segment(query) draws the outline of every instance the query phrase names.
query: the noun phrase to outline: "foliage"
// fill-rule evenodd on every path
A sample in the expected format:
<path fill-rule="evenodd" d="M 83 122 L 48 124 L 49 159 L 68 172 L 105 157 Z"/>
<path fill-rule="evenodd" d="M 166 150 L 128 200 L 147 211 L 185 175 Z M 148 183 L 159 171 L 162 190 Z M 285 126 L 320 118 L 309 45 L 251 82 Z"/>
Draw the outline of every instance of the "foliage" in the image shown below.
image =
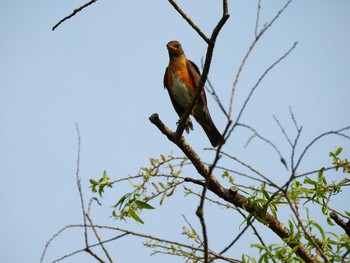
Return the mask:
<path fill-rule="evenodd" d="M 349 161 L 345 158 L 346 159 L 341 159 L 338 157 L 341 153 L 343 150 L 343 148 L 339 147 L 333 152 L 331 152 L 330 151 L 329 156 L 333 157 L 333 163 L 336 167 L 336 170 L 339 170 L 337 169 L 342 168 L 344 173 L 350 173 L 350 165 Z"/>
<path fill-rule="evenodd" d="M 112 188 L 112 184 L 109 177 L 108 178 L 107 173 L 108 172 L 104 171 L 102 177 L 97 181 L 90 179 L 90 184 L 91 184 L 90 188 L 91 188 L 93 193 L 99 192 L 97 193 L 99 194 L 101 198 L 104 192 L 106 186 L 107 187 Z"/>
<path fill-rule="evenodd" d="M 179 176 L 181 173 L 183 165 L 187 163 L 187 158 L 178 158 L 171 155 L 167 156 L 161 155 L 160 158 L 150 158 L 150 167 L 142 167 L 138 175 L 127 178 L 134 191 L 132 191 L 125 194 L 112 206 L 113 208 L 112 216 L 125 221 L 127 218 L 131 218 L 140 223 L 144 223 L 140 216 L 142 210 L 155 209 L 148 202 L 158 197 L 160 205 L 164 202 L 165 198 L 172 196 L 179 184 L 184 183 Z M 116 183 L 121 181 L 111 182 L 107 175 L 105 170 L 103 176 L 97 181 L 92 179 L 90 180 L 92 191 L 97 193 L 97 188 L 101 198 L 105 187 L 107 186 L 111 188 Z M 164 173 L 160 170 L 165 166 L 167 173 Z M 176 161 L 176 164 L 171 164 Z"/>
<path fill-rule="evenodd" d="M 247 213 L 242 223 L 249 225 L 256 219 L 265 224 L 264 218 L 269 211 L 277 220 L 279 208 L 286 209 L 290 205 L 292 213 L 288 222 L 288 228 L 291 234 L 287 241 L 297 244 L 301 242 L 305 243 L 308 249 L 318 254 L 317 247 L 333 262 L 343 262 L 342 254 L 350 248 L 350 237 L 344 234 L 340 235 L 333 232 L 326 232 L 319 219 L 315 220 L 310 215 L 309 209 L 319 208 L 330 226 L 335 225 L 329 217 L 329 212 L 337 212 L 330 206 L 332 198 L 341 194 L 344 187 L 349 186 L 349 179 L 343 179 L 338 182 L 328 182 L 325 173 L 325 168 L 321 168 L 315 178 L 308 176 L 304 178 L 294 178 L 286 191 L 281 193 L 274 193 L 268 190 L 266 183 L 262 183 L 259 188 L 252 188 L 244 191 L 251 203 L 263 208 L 259 212 L 259 216 L 255 213 Z M 150 158 L 150 167 L 142 167 L 138 175 L 129 177 L 128 181 L 134 190 L 123 195 L 114 205 L 112 214 L 115 218 L 123 220 L 131 218 L 140 223 L 144 223 L 139 215 L 145 209 L 155 209 L 148 202 L 158 198 L 160 206 L 166 198 L 172 196 L 178 186 L 189 179 L 180 176 L 184 165 L 188 164 L 187 158 L 160 155 L 160 158 Z M 188 227 L 183 227 L 183 235 L 193 242 L 190 246 L 198 248 L 196 253 L 185 247 L 164 242 L 149 240 L 143 244 L 154 249 L 154 254 L 161 253 L 176 255 L 185 258 L 191 257 L 194 263 L 200 261 L 203 241 L 194 228 L 188 222 Z M 242 255 L 242 262 L 269 262 L 275 260 L 282 262 L 304 262 L 296 253 L 298 247 L 289 247 L 285 243 L 268 245 L 255 243 L 251 247 L 258 249 L 260 256 L 258 260 L 248 255 Z M 330 152 L 335 169 L 341 168 L 343 173 L 347 173 L 348 163 L 346 159 L 339 159 L 342 148 L 337 148 L 334 152 Z M 120 181 L 111 182 L 104 172 L 102 177 L 97 181 L 91 180 L 91 187 L 94 193 L 98 187 L 102 193 L 105 186 L 112 187 L 112 185 Z M 222 174 L 222 178 L 233 184 L 235 179 L 226 169 Z M 220 201 L 207 198 L 207 200 L 227 208 L 232 207 Z M 184 194 L 201 195 L 185 187 Z M 300 205 L 306 213 L 304 217 L 298 213 Z M 345 217 L 349 218 L 350 213 L 345 211 Z"/>
<path fill-rule="evenodd" d="M 350 211 L 336 211 L 333 204 L 335 198 L 339 198 L 350 184 L 350 178 L 340 178 L 331 182 L 328 174 L 335 171 L 345 174 L 350 173 L 350 165 L 347 158 L 341 158 L 342 148 L 337 148 L 328 155 L 332 158 L 332 166 L 298 175 L 299 164 L 310 147 L 318 140 L 328 135 L 336 135 L 350 139 L 344 132 L 350 130 L 350 126 L 334 131 L 325 132 L 307 144 L 299 157 L 295 154 L 303 128 L 298 125 L 295 117 L 290 108 L 291 117 L 297 133 L 294 139 L 290 138 L 281 123 L 275 118 L 277 123 L 286 139 L 286 143 L 291 147 L 290 157 L 291 161 L 289 178 L 280 186 L 245 162 L 223 151 L 224 141 L 220 142 L 215 151 L 215 160 L 207 165 L 181 136 L 188 117 L 193 110 L 207 80 L 217 38 L 221 30 L 230 16 L 227 0 L 222 1 L 222 15 L 213 30 L 209 38 L 173 0 L 168 1 L 208 46 L 201 76 L 190 103 L 179 120 L 176 132 L 170 131 L 156 113 L 151 116 L 150 121 L 176 146 L 184 153 L 186 157 L 177 157 L 160 155 L 160 158 L 151 158 L 149 167 L 142 167 L 137 175 L 111 181 L 105 170 L 99 180 L 90 179 L 92 193 L 98 193 L 101 198 L 107 189 L 118 190 L 117 183 L 128 182 L 132 189 L 121 195 L 112 207 L 112 217 L 124 221 L 131 219 L 144 225 L 141 215 L 145 211 L 154 210 L 155 199 L 159 199 L 159 206 L 168 198 L 172 197 L 179 185 L 184 185 L 184 195 L 193 195 L 200 199 L 197 214 L 201 229 L 201 233 L 184 217 L 187 225 L 183 227 L 181 234 L 186 237 L 187 243 L 177 242 L 118 228 L 112 228 L 127 234 L 131 234 L 147 239 L 144 245 L 153 249 L 153 254 L 160 253 L 182 257 L 188 262 L 212 262 L 218 260 L 229 262 L 320 262 L 350 262 L 350 244 L 349 233 Z M 277 146 L 257 132 L 253 127 L 241 122 L 242 116 L 253 94 L 261 82 L 270 71 L 293 51 L 297 44 L 296 42 L 263 72 L 249 92 L 236 117 L 232 117 L 234 96 L 243 69 L 256 44 L 282 14 L 293 0 L 288 0 L 268 22 L 262 24 L 260 20 L 261 0 L 257 5 L 254 37 L 242 59 L 236 74 L 230 93 L 226 94 L 230 99 L 226 108 L 222 103 L 210 83 L 208 90 L 228 120 L 223 134 L 226 142 L 237 128 L 244 128 L 253 133 L 248 142 L 257 137 L 272 148 L 279 156 L 282 164 L 287 168 L 287 163 Z M 240 224 L 240 232 L 229 245 L 219 252 L 215 252 L 208 244 L 207 228 L 203 208 L 204 202 L 208 202 L 225 209 L 239 213 L 242 217 Z M 248 228 L 252 230 L 258 241 L 250 245 L 259 255 L 258 259 L 251 255 L 238 255 L 240 260 L 224 256 L 243 235 Z M 84 222 L 86 248 L 82 250 L 88 252 L 94 257 L 104 263 L 96 254 L 91 252 L 87 239 L 87 219 L 109 261 L 112 262 L 95 229 L 104 227 L 94 225 L 89 214 L 83 206 Z M 270 230 L 280 238 L 280 243 L 267 244 L 256 225 Z M 248 172 L 234 170 L 230 167 L 219 167 L 219 162 L 223 156 L 243 166 Z M 186 164 L 196 169 L 196 174 L 202 176 L 200 180 L 194 177 L 182 177 L 182 169 Z M 93 0 L 78 8 L 55 25 L 54 29 L 62 23 L 93 3 Z M 236 176 L 243 176 L 252 181 L 252 185 L 236 185 Z M 227 190 L 213 174 L 222 169 L 221 180 L 230 186 Z M 333 229 L 341 227 L 347 235 L 328 231 L 327 227 Z M 192 189 L 192 184 L 201 186 L 201 191 L 197 192 Z M 214 195 L 209 197 L 207 191 Z M 349 222 L 344 224 L 343 219 Z M 83 199 L 80 191 L 82 204 Z"/>

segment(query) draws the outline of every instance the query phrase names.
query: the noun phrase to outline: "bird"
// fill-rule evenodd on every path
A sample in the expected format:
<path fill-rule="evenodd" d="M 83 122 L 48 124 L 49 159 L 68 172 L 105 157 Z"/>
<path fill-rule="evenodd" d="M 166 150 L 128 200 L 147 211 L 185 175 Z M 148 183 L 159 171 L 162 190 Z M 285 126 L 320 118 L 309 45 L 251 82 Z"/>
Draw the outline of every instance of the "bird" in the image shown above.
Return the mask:
<path fill-rule="evenodd" d="M 168 42 L 166 46 L 169 54 L 169 63 L 165 71 L 164 78 L 164 87 L 168 92 L 173 106 L 179 117 L 183 116 L 184 111 L 191 101 L 197 87 L 198 87 L 201 76 L 199 69 L 194 62 L 187 59 L 181 45 L 178 41 L 175 40 Z M 205 90 L 203 89 L 191 113 L 191 114 L 201 126 L 206 134 L 212 146 L 214 147 L 223 142 L 223 137 L 216 127 L 209 112 Z M 190 130 L 193 130 L 193 125 L 189 117 L 185 125 L 185 129 L 188 134 Z"/>

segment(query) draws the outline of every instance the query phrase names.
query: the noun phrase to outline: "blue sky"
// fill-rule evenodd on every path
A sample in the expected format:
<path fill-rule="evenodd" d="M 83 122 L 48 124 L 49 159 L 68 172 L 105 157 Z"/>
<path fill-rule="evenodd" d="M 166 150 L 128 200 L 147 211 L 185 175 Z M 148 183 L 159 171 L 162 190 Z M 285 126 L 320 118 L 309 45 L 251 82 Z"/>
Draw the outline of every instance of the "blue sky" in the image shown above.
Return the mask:
<path fill-rule="evenodd" d="M 163 74 L 168 62 L 166 42 L 175 39 L 181 42 L 188 58 L 199 65 L 207 46 L 166 1 L 99 1 L 64 23 L 53 32 L 52 26 L 85 1 L 34 1 L 2 0 L 0 4 L 0 124 L 0 175 L 1 180 L 0 205 L 2 211 L 0 233 L 1 262 L 38 262 L 47 240 L 64 225 L 82 222 L 79 197 L 75 181 L 77 142 L 75 123 L 79 125 L 82 140 L 80 171 L 85 201 L 94 196 L 89 189 L 89 178 L 99 178 L 105 169 L 113 180 L 136 174 L 141 166 L 148 165 L 148 158 L 171 153 L 181 157 L 181 152 L 160 133 L 147 119 L 156 111 L 167 126 L 174 129 L 177 118 L 163 85 Z M 297 154 L 316 136 L 326 131 L 339 129 L 350 124 L 350 79 L 349 64 L 350 58 L 349 1 L 294 1 L 259 43 L 248 60 L 240 79 L 235 98 L 234 119 L 251 88 L 265 70 L 298 40 L 297 48 L 266 77 L 256 91 L 242 118 L 242 122 L 251 125 L 277 145 L 289 162 L 290 149 L 274 120 L 273 114 L 279 119 L 292 138 L 296 134 L 289 113 L 289 105 L 303 129 Z M 209 77 L 224 105 L 228 106 L 231 87 L 240 62 L 253 39 L 257 1 L 230 1 L 230 18 L 218 38 Z M 109 206 L 130 188 L 128 184 L 117 186 L 107 193 L 102 208 L 95 207 L 93 213 L 96 223 L 113 225 L 180 240 L 181 227 L 184 223 L 181 214 L 185 214 L 195 224 L 199 223 L 194 214 L 197 202 L 195 198 L 183 197 L 180 189 L 174 198 L 155 210 L 144 215 L 145 226 L 111 220 Z M 225 151 L 237 156 L 280 182 L 289 175 L 268 146 L 255 138 L 247 148 L 243 147 L 251 134 L 245 130 L 238 130 L 225 147 Z M 236 235 L 242 219 L 231 212 L 208 206 L 208 221 L 214 225 L 220 222 L 221 228 L 211 228 L 209 236 L 214 248 L 221 249 Z M 349 141 L 330 135 L 309 151 L 298 172 L 303 172 L 330 165 L 329 152 L 339 145 L 345 148 L 343 156 L 349 158 L 350 149 Z M 150 257 L 150 250 L 143 249 L 139 238 L 128 237 L 108 245 L 119 262 L 165 262 L 162 256 Z M 197 0 L 178 2 L 208 36 L 222 13 L 218 3 Z M 83 246 L 83 235 L 79 229 L 65 232 L 50 248 L 45 263 Z M 211 146 L 200 126 L 195 123 L 194 131 L 185 137 L 206 162 L 212 161 L 213 153 L 202 149 Z M 262 1 L 261 24 L 270 20 L 283 4 L 279 1 Z M 227 122 L 212 98 L 208 98 L 210 111 L 215 122 L 221 131 Z M 248 251 L 252 241 L 248 239 L 227 255 L 234 257 L 237 252 Z M 95 262 L 85 254 L 79 254 L 64 262 Z M 349 199 L 349 193 L 344 193 L 341 198 Z M 227 159 L 222 165 L 232 165 Z"/>

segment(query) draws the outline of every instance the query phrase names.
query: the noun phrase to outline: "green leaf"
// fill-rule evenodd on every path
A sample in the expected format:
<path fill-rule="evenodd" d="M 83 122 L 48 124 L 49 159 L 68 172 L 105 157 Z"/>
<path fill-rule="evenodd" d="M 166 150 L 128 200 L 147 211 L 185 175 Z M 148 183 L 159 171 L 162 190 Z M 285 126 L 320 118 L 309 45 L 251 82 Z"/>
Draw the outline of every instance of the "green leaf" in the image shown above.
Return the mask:
<path fill-rule="evenodd" d="M 277 210 L 277 208 L 274 203 L 273 203 L 269 205 L 269 207 L 271 211 L 271 212 L 276 219 L 278 219 Z"/>
<path fill-rule="evenodd" d="M 251 244 L 251 247 L 254 247 L 259 249 L 260 250 L 266 250 L 266 247 L 260 244 Z"/>
<path fill-rule="evenodd" d="M 163 189 L 167 189 L 166 188 L 162 182 L 159 182 L 159 184 Z"/>
<path fill-rule="evenodd" d="M 310 225 L 311 225 L 317 229 L 318 229 L 318 230 L 322 236 L 323 241 L 324 240 L 326 239 L 326 235 L 322 227 L 317 223 L 313 221 L 310 221 Z"/>
<path fill-rule="evenodd" d="M 229 175 L 228 171 L 224 171 L 222 174 L 222 178 L 228 177 Z"/>
<path fill-rule="evenodd" d="M 139 200 L 135 200 L 135 204 L 136 204 L 138 208 L 143 209 L 156 209 L 147 203 Z"/>
<path fill-rule="evenodd" d="M 142 223 L 140 224 L 144 224 L 144 223 L 141 219 L 133 210 L 129 210 L 129 212 L 128 212 L 131 217 L 137 222 Z"/>
<path fill-rule="evenodd" d="M 323 177 L 323 173 L 325 168 L 323 167 L 322 167 L 319 172 L 318 175 L 318 180 L 319 180 Z"/>
<path fill-rule="evenodd" d="M 304 183 L 314 185 L 316 185 L 316 181 L 313 180 L 307 177 L 304 179 Z"/>
<path fill-rule="evenodd" d="M 266 199 L 269 200 L 270 198 L 269 194 L 264 190 L 262 190 L 262 192 Z"/>
<path fill-rule="evenodd" d="M 167 195 L 166 193 L 166 196 L 169 197 L 175 192 L 176 187 L 173 187 L 171 191 L 171 193 L 170 191 Z"/>
<path fill-rule="evenodd" d="M 298 246 L 294 246 L 290 252 L 290 255 L 294 254 L 298 249 L 299 247 Z"/>
<path fill-rule="evenodd" d="M 335 152 L 335 156 L 337 156 L 342 152 L 343 148 L 342 147 L 338 147 Z"/>
<path fill-rule="evenodd" d="M 102 199 L 102 195 L 104 191 L 103 186 L 101 186 L 100 185 L 99 190 L 98 192 L 100 196 Z"/>
<path fill-rule="evenodd" d="M 292 236 L 294 235 L 294 226 L 291 220 L 288 220 L 289 228 L 290 231 Z"/>
<path fill-rule="evenodd" d="M 126 194 L 118 201 L 116 205 L 113 206 L 116 207 L 119 205 L 119 208 L 121 208 L 121 207 L 126 199 L 126 198 L 130 197 L 131 193 L 128 193 Z"/>
<path fill-rule="evenodd" d="M 159 191 L 160 193 L 158 186 L 156 185 L 157 184 L 153 182 L 151 183 L 158 193 Z"/>
<path fill-rule="evenodd" d="M 98 182 L 94 181 L 96 180 L 90 179 L 90 183 L 94 186 L 98 184 Z"/>
<path fill-rule="evenodd" d="M 160 200 L 160 204 L 161 206 L 163 202 L 166 195 L 166 193 L 165 191 L 162 195 L 161 199 Z"/>
<path fill-rule="evenodd" d="M 330 218 L 327 218 L 327 222 L 330 226 L 334 226 L 335 225 Z"/>

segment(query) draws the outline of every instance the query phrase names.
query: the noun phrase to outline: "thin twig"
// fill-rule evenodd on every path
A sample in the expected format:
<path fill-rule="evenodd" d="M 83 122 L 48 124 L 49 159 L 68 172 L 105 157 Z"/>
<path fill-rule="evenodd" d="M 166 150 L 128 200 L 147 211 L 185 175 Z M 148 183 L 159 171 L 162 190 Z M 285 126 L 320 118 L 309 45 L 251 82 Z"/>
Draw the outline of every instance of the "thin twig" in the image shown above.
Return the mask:
<path fill-rule="evenodd" d="M 221 153 L 225 156 L 226 156 L 231 159 L 237 162 L 247 168 L 251 171 L 263 178 L 269 185 L 274 187 L 278 189 L 280 189 L 281 188 L 272 181 L 264 175 L 249 165 L 239 159 L 238 158 L 231 155 L 227 153 L 223 152 Z"/>
<path fill-rule="evenodd" d="M 263 210 L 263 207 L 247 198 L 236 191 L 222 187 L 222 186 L 213 174 L 209 173 L 210 169 L 201 160 L 197 153 L 188 145 L 183 136 L 179 140 L 175 140 L 175 134 L 167 127 L 166 127 L 157 114 L 153 114 L 149 119 L 168 139 L 179 147 L 191 162 L 198 173 L 206 179 L 206 183 L 208 183 L 208 189 L 219 197 L 236 206 L 244 209 L 256 217 L 267 223 L 265 225 L 275 233 L 291 247 L 293 248 L 297 245 L 296 254 L 307 262 L 315 262 L 314 257 L 306 247 L 301 243 L 297 243 L 290 241 L 291 233 L 286 227 L 269 213 L 267 212 L 262 214 Z M 280 192 L 283 189 L 278 188 Z M 271 200 L 275 197 L 272 195 Z"/>
<path fill-rule="evenodd" d="M 257 14 L 256 16 L 255 31 L 255 38 L 259 37 L 258 36 L 258 32 L 259 22 L 260 16 L 261 4 L 261 0 L 258 0 Z"/>
<path fill-rule="evenodd" d="M 125 229 L 124 229 L 117 227 L 102 225 L 93 225 L 94 228 L 102 229 L 106 229 L 116 231 L 123 232 L 123 234 L 117 236 L 94 244 L 89 246 L 89 248 L 91 248 L 102 245 L 101 244 L 101 243 L 105 244 L 105 243 L 113 241 L 122 237 L 126 235 L 131 235 L 152 240 L 169 244 L 176 246 L 178 246 L 192 250 L 194 248 L 190 245 L 189 245 L 182 243 L 161 238 L 154 236 L 136 232 Z M 210 255 L 227 261 L 229 262 L 240 263 L 241 261 L 222 256 L 212 251 L 209 251 Z M 71 228 L 81 228 L 85 226 L 81 224 L 74 224 L 66 226 L 63 229 L 58 232 L 62 233 L 65 230 Z M 55 262 L 60 261 L 75 254 L 85 251 L 85 249 L 86 248 L 75 251 L 68 255 L 66 255 L 54 261 Z M 199 248 L 198 251 L 204 252 L 204 250 Z M 89 225 L 88 225 L 88 227 L 93 227 Z"/>
<path fill-rule="evenodd" d="M 232 173 L 233 173 L 240 176 L 250 179 L 254 181 L 261 182 L 259 183 L 264 183 L 269 185 L 269 182 L 265 180 L 261 179 L 251 175 L 246 174 L 242 172 L 241 172 L 231 169 L 225 168 L 227 167 L 219 166 L 217 164 L 216 169 L 218 169 Z"/>
<path fill-rule="evenodd" d="M 229 245 L 228 245 L 220 252 L 218 253 L 221 255 L 228 251 L 243 235 L 250 226 L 250 224 L 246 224 L 245 226 L 233 240 Z"/>
<path fill-rule="evenodd" d="M 250 130 L 254 133 L 247 142 L 246 147 L 250 141 L 253 137 L 257 137 L 268 144 L 276 151 L 279 156 L 280 160 L 282 163 L 286 168 L 288 170 L 287 164 L 281 153 L 277 147 L 269 140 L 259 134 L 255 129 L 248 125 L 241 123 L 237 123 L 237 126 L 240 126 L 246 128 Z"/>
<path fill-rule="evenodd" d="M 324 137 L 328 135 L 334 134 L 345 138 L 350 140 L 350 136 L 346 135 L 342 133 L 343 131 L 348 130 L 350 129 L 350 125 L 348 126 L 347 126 L 338 130 L 333 131 L 329 131 L 322 134 L 313 139 L 305 148 L 301 154 L 295 166 L 294 170 L 296 170 L 299 166 L 304 156 L 311 146 L 319 140 Z"/>
<path fill-rule="evenodd" d="M 289 111 L 295 127 L 297 129 L 295 130 L 300 130 L 301 128 L 297 123 L 295 116 L 292 110 L 291 106 L 289 106 Z"/>
<path fill-rule="evenodd" d="M 231 128 L 227 137 L 228 138 L 232 132 L 239 122 L 242 115 L 246 107 L 254 92 L 261 82 L 269 72 L 270 71 L 278 64 L 283 60 L 296 48 L 297 42 L 295 42 L 290 49 L 286 52 L 270 66 L 267 68 L 258 80 L 256 84 L 254 85 L 249 94 L 244 102 L 242 107 L 236 119 L 236 121 L 232 128 Z M 230 112 L 229 110 L 229 114 L 230 116 Z"/>
<path fill-rule="evenodd" d="M 46 254 L 47 251 L 52 241 L 55 239 L 63 232 L 67 229 L 71 227 L 72 226 L 65 226 L 56 233 L 49 239 L 45 245 L 45 247 L 40 259 L 40 263 L 42 263 Z"/>
<path fill-rule="evenodd" d="M 186 108 L 183 114 L 180 118 L 176 131 L 176 140 L 178 140 L 182 135 L 187 121 L 189 116 L 193 109 L 203 89 L 207 79 L 211 64 L 213 53 L 215 47 L 215 43 L 219 33 L 229 17 L 227 0 L 223 0 L 223 15 L 212 32 L 209 42 L 206 41 L 208 45 L 205 58 L 205 61 L 202 74 L 190 103 Z M 178 10 L 178 12 L 183 16 L 183 10 L 181 14 Z M 172 0 L 168 1 L 173 2 Z"/>
<path fill-rule="evenodd" d="M 292 169 L 291 177 L 294 177 L 296 172 L 297 167 L 294 167 L 294 162 L 295 152 L 297 145 L 298 142 L 302 131 L 302 127 L 298 128 L 297 132 L 297 136 L 296 136 L 292 147 L 291 158 L 291 171 Z"/>
<path fill-rule="evenodd" d="M 314 239 L 309 233 L 305 227 L 300 217 L 297 209 L 293 203 L 290 199 L 288 195 L 285 192 L 285 197 L 287 201 L 297 220 L 304 233 L 306 238 L 313 244 L 317 251 L 319 255 L 321 255 L 323 259 L 324 259 L 326 263 L 330 263 L 329 259 L 327 257 Z"/>
<path fill-rule="evenodd" d="M 278 126 L 281 130 L 284 136 L 291 147 L 293 147 L 293 143 L 292 142 L 289 138 L 289 137 L 283 127 L 281 123 L 274 114 L 273 116 L 273 120 L 274 119 Z"/>
<path fill-rule="evenodd" d="M 79 173 L 80 169 L 80 160 L 81 144 L 81 140 L 79 128 L 77 124 L 76 123 L 76 128 L 78 140 L 78 146 L 77 163 L 76 176 L 77 186 L 79 193 L 81 204 L 82 211 L 83 215 L 84 229 L 85 251 L 88 253 L 101 263 L 105 262 L 96 254 L 89 248 L 88 239 L 87 228 L 87 224 L 85 214 L 86 214 L 85 209 L 82 191 L 81 186 L 81 181 Z"/>
<path fill-rule="evenodd" d="M 235 91 L 242 71 L 244 67 L 246 62 L 255 46 L 259 40 L 264 34 L 274 23 L 279 17 L 286 9 L 293 0 L 289 0 L 278 12 L 272 20 L 255 36 L 255 38 L 249 47 L 248 50 L 244 56 L 237 72 L 236 75 L 235 79 L 232 86 L 230 100 L 229 109 L 228 114 L 231 120 L 232 114 L 233 104 Z"/>
<path fill-rule="evenodd" d="M 188 23 L 202 38 L 207 44 L 210 44 L 210 40 L 201 30 L 191 19 L 191 18 L 187 16 L 187 15 L 177 4 L 174 0 L 169 0 L 169 2 L 175 9 Z"/>
<path fill-rule="evenodd" d="M 258 232 L 253 223 L 256 218 L 254 216 L 249 223 L 248 221 L 245 227 L 233 241 L 224 249 L 219 253 L 221 255 L 229 250 L 239 239 L 248 228 L 251 227 L 262 245 L 265 247 L 267 247 L 264 242 L 263 239 Z M 242 209 L 237 208 L 237 210 L 242 216 L 246 221 L 247 217 L 241 210 Z M 274 257 L 270 257 L 274 263 L 276 263 Z"/>
<path fill-rule="evenodd" d="M 200 79 L 190 103 L 186 108 L 178 123 L 175 135 L 175 141 L 179 141 L 183 133 L 187 120 L 204 88 L 207 79 L 211 64 L 214 49 L 216 40 L 219 33 L 229 17 L 228 10 L 228 0 L 223 0 L 223 11 L 222 16 L 213 30 L 209 40 L 202 32 L 193 22 L 179 7 L 173 0 L 168 0 L 181 15 L 197 32 L 204 40 L 208 45 L 206 53 L 205 61 Z M 202 192 L 202 197 L 199 205 L 197 209 L 196 214 L 199 218 L 202 227 L 204 247 L 204 262 L 207 263 L 208 261 L 208 241 L 206 227 L 204 217 L 203 209 L 206 191 L 207 189 L 209 178 L 205 178 L 206 182 Z M 220 142 L 219 147 L 225 142 Z"/>
<path fill-rule="evenodd" d="M 62 256 L 62 257 L 55 260 L 51 263 L 55 263 L 61 261 L 74 255 L 82 252 L 86 252 L 86 248 L 84 248 L 75 251 L 69 254 Z M 114 241 L 127 235 L 129 235 L 129 233 L 124 233 L 122 234 L 117 236 L 106 240 L 102 241 L 102 245 L 103 244 L 113 241 Z M 89 245 L 88 249 L 90 249 L 94 247 L 100 246 L 101 244 L 101 243 L 94 243 L 96 244 Z M 72 225 L 68 227 L 82 227 L 82 225 Z"/>
<path fill-rule="evenodd" d="M 292 148 L 293 146 L 293 145 L 289 137 L 285 131 L 284 127 L 282 126 L 280 122 L 274 114 L 273 117 L 277 124 L 281 130 L 287 141 Z"/>
<path fill-rule="evenodd" d="M 315 170 L 308 172 L 307 172 L 293 176 L 296 178 L 304 177 L 312 174 L 319 173 L 320 171 L 320 169 L 315 169 Z M 335 166 L 333 166 L 329 167 L 323 168 L 323 171 L 334 170 L 338 167 Z"/>
<path fill-rule="evenodd" d="M 101 247 L 104 252 L 110 263 L 113 263 L 113 261 L 109 254 L 109 253 L 102 242 L 102 240 L 99 235 L 95 227 L 94 228 L 94 224 L 91 217 L 89 213 L 87 213 L 86 216 L 95 235 L 95 236 L 100 244 L 101 244 Z"/>
<path fill-rule="evenodd" d="M 52 27 L 52 31 L 53 31 L 65 21 L 76 15 L 76 14 L 84 9 L 90 5 L 97 1 L 98 0 L 90 0 L 92 1 L 88 2 L 81 6 L 75 9 L 74 10 L 71 14 L 67 16 L 62 19 L 56 24 Z"/>
<path fill-rule="evenodd" d="M 209 78 L 207 80 L 208 86 L 205 86 L 206 91 L 211 95 L 221 110 L 227 118 L 229 118 L 228 113 L 227 113 L 216 92 L 214 87 L 211 82 Z M 203 70 L 203 57 L 201 60 L 201 65 Z"/>
<path fill-rule="evenodd" d="M 81 181 L 79 173 L 80 169 L 80 160 L 81 144 L 81 140 L 79 128 L 77 123 L 76 125 L 75 123 L 78 140 L 78 148 L 77 159 L 76 166 L 77 164 L 76 171 L 76 181 L 80 199 L 82 212 L 83 216 L 83 221 L 85 226 L 84 233 L 84 238 L 86 247 L 88 247 L 88 240 L 87 229 L 86 225 L 87 225 L 85 214 L 86 213 L 85 210 L 83 196 L 81 186 Z"/>

